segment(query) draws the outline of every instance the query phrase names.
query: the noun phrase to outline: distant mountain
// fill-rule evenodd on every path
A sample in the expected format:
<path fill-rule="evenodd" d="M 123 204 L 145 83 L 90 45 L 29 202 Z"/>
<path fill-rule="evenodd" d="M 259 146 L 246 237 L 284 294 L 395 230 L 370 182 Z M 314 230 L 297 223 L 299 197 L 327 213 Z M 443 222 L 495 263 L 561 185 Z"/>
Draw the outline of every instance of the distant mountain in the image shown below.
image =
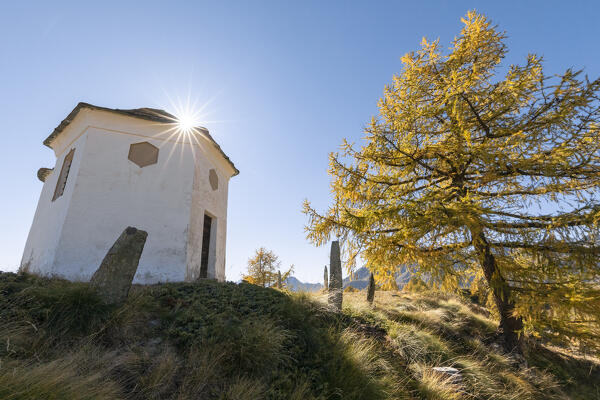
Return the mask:
<path fill-rule="evenodd" d="M 369 284 L 370 272 L 365 266 L 353 271 L 352 275 L 343 279 L 343 287 L 351 286 L 357 289 L 361 290 L 366 288 Z"/>
<path fill-rule="evenodd" d="M 343 279 L 343 287 L 345 288 L 351 286 L 359 290 L 367 288 L 369 282 L 370 272 L 366 267 L 361 267 L 353 272 L 352 276 L 347 277 Z M 323 286 L 321 283 L 306 283 L 301 281 L 295 277 L 291 276 L 285 281 L 289 290 L 296 292 L 300 291 L 315 292 L 322 290 Z M 396 276 L 396 281 L 400 289 L 406 285 L 413 274 L 405 267 L 401 267 Z"/>
<path fill-rule="evenodd" d="M 401 289 L 409 282 L 413 275 L 411 271 L 405 266 L 401 266 L 399 270 L 396 275 L 396 281 L 399 288 Z"/>
<path fill-rule="evenodd" d="M 370 271 L 365 267 L 361 267 L 353 272 L 352 277 L 348 277 L 343 280 L 343 287 L 351 286 L 357 289 L 361 290 L 367 288 L 369 281 L 370 275 Z M 396 282 L 399 289 L 402 289 L 408 282 L 413 275 L 407 267 L 404 266 L 399 268 L 398 272 L 396 274 Z"/>
<path fill-rule="evenodd" d="M 301 291 L 310 292 L 315 292 L 320 291 L 324 286 L 320 283 L 306 283 L 302 282 L 298 279 L 292 276 L 285 280 L 285 283 L 288 289 L 295 292 Z"/>

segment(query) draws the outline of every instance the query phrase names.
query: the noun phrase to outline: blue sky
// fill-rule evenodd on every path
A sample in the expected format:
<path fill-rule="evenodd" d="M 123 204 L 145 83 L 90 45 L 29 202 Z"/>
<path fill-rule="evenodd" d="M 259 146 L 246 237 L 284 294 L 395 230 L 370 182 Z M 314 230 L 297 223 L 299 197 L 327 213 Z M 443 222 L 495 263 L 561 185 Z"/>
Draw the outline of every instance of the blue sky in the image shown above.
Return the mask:
<path fill-rule="evenodd" d="M 328 263 L 328 248 L 316 248 L 305 240 L 304 227 L 307 218 L 300 212 L 302 200 L 307 197 L 320 210 L 329 203 L 328 153 L 336 149 L 344 137 L 359 142 L 363 127 L 376 110 L 376 104 L 386 83 L 401 69 L 400 56 L 418 48 L 421 38 L 440 39 L 446 47 L 461 28 L 460 18 L 470 9 L 481 11 L 508 33 L 509 56 L 505 63 L 520 63 L 529 52 L 545 56 L 546 73 L 560 73 L 569 67 L 582 68 L 593 78 L 600 76 L 600 29 L 596 18 L 600 13 L 600 3 L 593 1 L 510 1 L 494 2 L 472 1 L 321 1 L 91 2 L 37 2 L 21 1 L 0 4 L 0 115 L 2 122 L 0 154 L 1 203 L 0 212 L 0 270 L 17 270 L 42 185 L 36 178 L 37 168 L 54 165 L 54 154 L 40 143 L 79 101 L 115 108 L 157 107 L 172 110 L 172 100 L 190 97 L 206 107 L 203 123 L 242 172 L 230 181 L 227 256 L 227 280 L 238 280 L 255 248 L 266 246 L 280 256 L 284 266 L 296 264 L 296 276 L 305 281 L 321 281 L 323 265 Z"/>

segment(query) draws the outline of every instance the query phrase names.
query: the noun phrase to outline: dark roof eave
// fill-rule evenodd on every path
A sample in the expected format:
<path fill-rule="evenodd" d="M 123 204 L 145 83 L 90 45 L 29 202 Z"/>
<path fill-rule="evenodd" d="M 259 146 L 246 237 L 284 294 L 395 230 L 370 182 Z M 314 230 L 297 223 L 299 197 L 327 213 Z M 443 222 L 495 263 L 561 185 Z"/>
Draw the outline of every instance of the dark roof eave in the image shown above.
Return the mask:
<path fill-rule="evenodd" d="M 148 108 L 133 109 L 129 110 L 121 109 L 114 109 L 92 105 L 84 102 L 80 102 L 43 142 L 44 145 L 51 148 L 51 144 L 55 138 L 59 136 L 62 132 L 75 118 L 80 111 L 84 108 L 95 110 L 105 111 L 127 116 L 158 122 L 167 123 L 175 123 L 176 117 L 164 110 Z M 212 137 L 207 129 L 203 127 L 197 127 L 196 129 L 202 132 L 219 152 L 227 162 L 234 170 L 233 176 L 239 175 L 239 171 L 234 164 L 224 152 L 218 144 Z"/>

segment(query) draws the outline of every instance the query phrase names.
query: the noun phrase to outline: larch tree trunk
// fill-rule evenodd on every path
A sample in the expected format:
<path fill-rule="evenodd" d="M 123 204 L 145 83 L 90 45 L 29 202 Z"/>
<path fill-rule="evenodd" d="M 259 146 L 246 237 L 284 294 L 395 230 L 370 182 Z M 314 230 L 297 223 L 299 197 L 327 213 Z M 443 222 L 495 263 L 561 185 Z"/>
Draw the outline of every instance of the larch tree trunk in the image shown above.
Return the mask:
<path fill-rule="evenodd" d="M 514 352 L 521 353 L 521 339 L 520 334 L 523 328 L 523 322 L 521 317 L 514 315 L 515 304 L 511 297 L 511 290 L 508 284 L 498 269 L 495 257 L 492 253 L 488 242 L 483 232 L 472 231 L 473 243 L 479 257 L 481 266 L 483 270 L 486 280 L 491 290 L 500 315 L 500 319 L 499 332 L 502 336 L 504 349 L 510 352 Z"/>

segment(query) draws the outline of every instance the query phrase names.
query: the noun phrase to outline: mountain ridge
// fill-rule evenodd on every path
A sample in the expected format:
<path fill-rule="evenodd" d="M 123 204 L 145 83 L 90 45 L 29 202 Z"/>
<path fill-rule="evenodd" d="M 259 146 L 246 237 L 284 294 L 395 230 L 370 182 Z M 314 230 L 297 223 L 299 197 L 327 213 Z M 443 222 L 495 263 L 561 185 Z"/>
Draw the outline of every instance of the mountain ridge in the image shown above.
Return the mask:
<path fill-rule="evenodd" d="M 343 287 L 344 289 L 350 286 L 356 289 L 361 290 L 365 289 L 368 285 L 370 276 L 370 270 L 364 266 L 354 271 L 351 276 L 348 276 L 343 279 Z M 303 282 L 293 276 L 291 276 L 284 281 L 290 291 L 297 292 L 303 291 L 312 292 L 317 292 L 323 289 L 323 284 L 319 283 Z M 396 283 L 400 289 L 404 287 L 413 275 L 407 267 L 401 267 L 396 275 Z"/>

